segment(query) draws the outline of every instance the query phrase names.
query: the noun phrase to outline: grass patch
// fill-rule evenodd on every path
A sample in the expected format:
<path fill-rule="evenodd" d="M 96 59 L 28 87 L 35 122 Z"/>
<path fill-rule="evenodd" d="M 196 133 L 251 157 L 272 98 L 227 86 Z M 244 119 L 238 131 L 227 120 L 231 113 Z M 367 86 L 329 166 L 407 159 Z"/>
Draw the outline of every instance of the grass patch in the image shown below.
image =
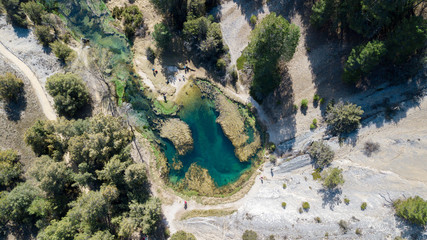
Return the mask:
<path fill-rule="evenodd" d="M 238 210 L 234 210 L 228 209 L 229 210 L 217 209 L 211 209 L 209 210 L 193 210 L 185 212 L 181 217 L 180 220 L 184 220 L 196 217 L 208 217 L 212 216 L 217 217 L 230 215 L 237 211 Z"/>
<path fill-rule="evenodd" d="M 243 55 L 241 55 L 236 61 L 236 65 L 238 70 L 242 70 L 247 60 L 245 56 Z"/>
<path fill-rule="evenodd" d="M 122 104 L 123 99 L 122 101 L 122 99 L 124 95 L 125 90 L 126 82 L 118 80 L 116 80 L 115 83 L 116 92 L 118 99 L 118 105 L 121 106 Z"/>
<path fill-rule="evenodd" d="M 316 180 L 321 179 L 320 169 L 318 168 L 314 170 L 312 174 L 313 178 L 313 180 Z"/>
<path fill-rule="evenodd" d="M 173 102 L 171 101 L 166 102 L 155 100 L 154 103 L 154 109 L 153 109 L 157 114 L 164 115 L 172 115 L 176 113 L 179 109 L 179 106 Z"/>

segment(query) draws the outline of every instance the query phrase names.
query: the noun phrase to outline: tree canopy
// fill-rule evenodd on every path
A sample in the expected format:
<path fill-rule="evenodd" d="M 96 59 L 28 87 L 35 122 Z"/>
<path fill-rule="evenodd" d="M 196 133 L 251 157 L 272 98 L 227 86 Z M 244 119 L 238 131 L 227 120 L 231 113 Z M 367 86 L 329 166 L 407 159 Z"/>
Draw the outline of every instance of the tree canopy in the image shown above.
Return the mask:
<path fill-rule="evenodd" d="M 397 215 L 413 223 L 418 224 L 423 226 L 427 224 L 427 201 L 418 196 L 414 196 L 404 200 L 400 199 L 394 201 L 394 206 Z"/>
<path fill-rule="evenodd" d="M 332 161 L 334 157 L 334 153 L 330 147 L 322 141 L 316 141 L 311 144 L 311 145 L 308 150 L 308 151 L 310 155 L 315 161 L 318 167 L 323 168 L 330 164 Z"/>
<path fill-rule="evenodd" d="M 9 72 L 8 72 L 3 75 L 0 75 L 0 99 L 2 99 L 8 101 L 13 101 L 17 100 L 22 93 L 24 84 L 22 80 L 15 75 Z"/>
<path fill-rule="evenodd" d="M 13 150 L 9 149 L 9 150 L 0 151 L 0 190 L 3 188 L 8 188 L 14 186 L 14 185 L 20 177 L 23 172 L 22 168 L 22 164 L 19 161 L 20 158 L 17 152 Z"/>
<path fill-rule="evenodd" d="M 251 87 L 251 94 L 256 100 L 261 101 L 269 93 L 275 89 L 280 84 L 280 79 L 277 73 L 277 65 L 280 58 L 288 62 L 294 55 L 299 39 L 300 34 L 299 29 L 296 25 L 290 23 L 281 16 L 274 13 L 270 13 L 259 23 L 251 33 L 250 42 L 244 53 L 254 71 L 254 76 Z"/>
<path fill-rule="evenodd" d="M 359 127 L 361 117 L 364 112 L 361 107 L 351 103 L 344 103 L 343 101 L 339 101 L 339 102 L 327 110 L 326 119 L 332 133 L 335 134 L 349 133 L 355 130 Z"/>
<path fill-rule="evenodd" d="M 57 73 L 47 79 L 46 88 L 48 92 L 54 99 L 55 107 L 59 114 L 66 117 L 74 117 L 77 111 L 81 110 L 85 106 L 89 103 L 89 96 L 88 91 L 84 83 L 80 77 L 75 74 L 71 73 Z"/>
<path fill-rule="evenodd" d="M 333 168 L 329 170 L 328 170 L 324 176 L 323 179 L 323 184 L 326 188 L 331 189 L 333 189 L 344 183 L 345 181 L 343 177 L 342 172 L 343 170 L 339 168 Z"/>

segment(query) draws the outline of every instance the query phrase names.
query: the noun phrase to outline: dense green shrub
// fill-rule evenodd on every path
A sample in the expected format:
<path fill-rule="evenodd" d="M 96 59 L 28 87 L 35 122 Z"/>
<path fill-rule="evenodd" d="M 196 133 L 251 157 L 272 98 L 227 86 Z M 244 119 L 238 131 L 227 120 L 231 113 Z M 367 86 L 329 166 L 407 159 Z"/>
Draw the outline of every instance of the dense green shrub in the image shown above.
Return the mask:
<path fill-rule="evenodd" d="M 255 26 L 258 20 L 257 16 L 253 15 L 251 15 L 250 20 L 251 25 L 254 26 Z"/>
<path fill-rule="evenodd" d="M 302 208 L 307 211 L 309 208 L 310 210 L 310 206 L 308 202 L 303 202 L 302 204 Z"/>
<path fill-rule="evenodd" d="M 54 42 L 50 44 L 50 46 L 55 55 L 60 61 L 64 63 L 70 61 L 75 57 L 75 53 L 74 50 L 73 50 L 65 44 L 57 40 L 57 41 Z"/>
<path fill-rule="evenodd" d="M 8 18 L 12 23 L 17 25 L 20 27 L 25 27 L 26 29 L 27 25 L 26 16 L 22 10 L 20 3 L 24 1 L 18 0 L 2 0 L 0 1 L 7 13 Z"/>
<path fill-rule="evenodd" d="M 46 88 L 48 92 L 54 99 L 55 107 L 59 114 L 68 117 L 73 117 L 76 113 L 78 111 L 88 104 L 89 104 L 89 96 L 88 91 L 84 83 L 80 77 L 75 74 L 69 73 L 64 74 L 58 73 L 47 79 Z"/>
<path fill-rule="evenodd" d="M 16 224 L 22 224 L 30 222 L 32 217 L 28 211 L 28 209 L 35 198 L 40 195 L 40 190 L 28 183 L 21 183 L 11 191 L 0 194 L 0 228 L 1 228 L 11 221 Z"/>
<path fill-rule="evenodd" d="M 408 19 L 404 19 L 394 30 L 389 36 L 386 41 L 386 45 L 388 50 L 387 56 L 390 61 L 399 63 L 404 61 L 418 50 L 423 48 L 427 40 L 427 21 L 420 16 L 415 16 Z"/>
<path fill-rule="evenodd" d="M 310 155 L 315 161 L 318 166 L 322 168 L 323 168 L 330 164 L 332 161 L 334 157 L 334 153 L 330 147 L 322 141 L 315 141 L 317 142 L 313 142 L 308 151 Z"/>
<path fill-rule="evenodd" d="M 342 172 L 343 170 L 339 168 L 335 168 L 328 170 L 323 179 L 323 184 L 326 188 L 331 189 L 335 188 L 344 183 L 345 181 L 343 177 Z"/>
<path fill-rule="evenodd" d="M 45 46 L 47 46 L 55 40 L 55 35 L 52 28 L 48 26 L 43 25 L 39 25 L 35 27 L 35 34 L 39 42 Z"/>
<path fill-rule="evenodd" d="M 32 1 L 30 1 L 25 3 L 26 2 L 21 3 L 21 7 L 23 11 L 34 24 L 38 25 L 42 23 L 42 16 L 46 13 L 43 5 L 40 3 Z"/>
<path fill-rule="evenodd" d="M 394 201 L 393 205 L 395 209 L 398 216 L 403 218 L 411 222 L 416 224 L 423 225 L 423 226 L 427 224 L 427 201 L 418 196 L 414 196 L 416 197 L 411 197 L 405 200 L 397 199 L 399 200 Z"/>
<path fill-rule="evenodd" d="M 344 198 L 344 203 L 347 205 L 349 205 L 350 201 L 348 198 Z"/>
<path fill-rule="evenodd" d="M 0 76 L 0 99 L 5 100 L 9 102 L 12 101 L 16 101 L 22 93 L 24 84 L 22 80 L 15 75 L 9 72 L 5 73 L 7 74 L 1 75 Z"/>
<path fill-rule="evenodd" d="M 332 133 L 334 134 L 349 133 L 355 130 L 359 127 L 361 116 L 364 112 L 361 107 L 351 103 L 345 103 L 341 101 L 334 105 L 327 111 L 325 119 L 329 126 Z"/>
<path fill-rule="evenodd" d="M 22 168 L 22 164 L 19 161 L 20 158 L 17 152 L 13 150 L 7 150 L 1 151 L 0 149 L 0 190 L 3 188 L 7 188 L 12 186 L 18 181 L 20 177 L 23 172 Z"/>
<path fill-rule="evenodd" d="M 306 99 L 302 99 L 301 102 L 300 107 L 301 105 L 301 109 L 307 109 L 308 107 L 308 100 Z"/>
<path fill-rule="evenodd" d="M 367 207 L 367 203 L 365 202 L 364 201 L 361 205 L 361 210 L 364 211 Z"/>
<path fill-rule="evenodd" d="M 347 82 L 356 82 L 362 77 L 369 73 L 380 64 L 383 58 L 387 54 L 387 50 L 384 42 L 373 40 L 364 45 L 361 45 L 353 49 L 350 54 L 344 67 L 343 80 Z"/>
<path fill-rule="evenodd" d="M 282 202 L 282 208 L 286 208 L 286 204 L 287 206 L 286 202 Z"/>
<path fill-rule="evenodd" d="M 287 184 L 285 183 L 283 183 L 282 188 L 285 189 L 287 188 Z"/>
<path fill-rule="evenodd" d="M 293 24 L 289 24 L 289 22 L 281 16 L 278 16 L 274 13 L 270 13 L 258 24 L 252 32 L 250 37 L 250 41 L 244 53 L 246 58 L 254 71 L 254 75 L 250 90 L 251 94 L 257 101 L 261 101 L 272 91 L 277 87 L 280 82 L 280 78 L 277 73 L 277 66 L 279 59 L 283 59 L 285 62 L 290 60 L 293 56 L 300 37 L 299 28 Z"/>
<path fill-rule="evenodd" d="M 242 240 L 258 240 L 258 236 L 256 232 L 251 230 L 247 230 L 243 233 L 242 238 Z"/>
<path fill-rule="evenodd" d="M 162 23 L 159 23 L 154 26 L 154 31 L 152 34 L 153 37 L 156 43 L 156 46 L 161 49 L 167 49 L 170 45 L 172 37 L 172 33 L 171 35 L 169 28 L 166 25 Z"/>
<path fill-rule="evenodd" d="M 175 233 L 171 236 L 170 240 L 196 240 L 195 236 L 192 233 L 188 233 L 181 230 L 182 231 L 179 231 Z"/>
<path fill-rule="evenodd" d="M 226 69 L 226 63 L 224 59 L 218 59 L 216 65 L 217 70 L 220 71 L 224 72 Z"/>
<path fill-rule="evenodd" d="M 132 39 L 134 37 L 136 30 L 143 26 L 143 15 L 142 13 L 136 5 L 130 5 L 132 6 L 127 6 L 119 8 L 117 6 L 113 8 L 112 16 L 117 19 L 122 20 L 125 34 L 126 35 L 128 39 Z"/>

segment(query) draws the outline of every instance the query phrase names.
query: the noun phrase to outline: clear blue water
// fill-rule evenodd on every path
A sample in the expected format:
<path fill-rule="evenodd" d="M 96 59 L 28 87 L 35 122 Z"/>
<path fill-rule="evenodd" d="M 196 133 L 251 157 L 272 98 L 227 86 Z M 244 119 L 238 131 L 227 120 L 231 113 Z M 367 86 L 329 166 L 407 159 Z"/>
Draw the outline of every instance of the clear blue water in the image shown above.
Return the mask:
<path fill-rule="evenodd" d="M 192 132 L 192 136 L 194 141 L 194 150 L 183 156 L 178 155 L 172 143 L 166 141 L 165 153 L 171 165 L 174 157 L 176 157 L 183 163 L 183 168 L 178 171 L 171 169 L 170 174 L 170 178 L 171 182 L 176 182 L 182 179 L 191 164 L 195 162 L 200 166 L 207 169 L 214 181 L 219 187 L 235 181 L 239 178 L 242 173 L 250 168 L 251 164 L 250 162 L 241 163 L 234 153 L 234 147 L 229 139 L 225 135 L 220 125 L 216 123 L 217 114 L 215 110 L 214 106 L 210 100 L 204 99 L 196 99 L 189 103 L 182 108 L 179 113 L 179 117 L 188 124 Z"/>

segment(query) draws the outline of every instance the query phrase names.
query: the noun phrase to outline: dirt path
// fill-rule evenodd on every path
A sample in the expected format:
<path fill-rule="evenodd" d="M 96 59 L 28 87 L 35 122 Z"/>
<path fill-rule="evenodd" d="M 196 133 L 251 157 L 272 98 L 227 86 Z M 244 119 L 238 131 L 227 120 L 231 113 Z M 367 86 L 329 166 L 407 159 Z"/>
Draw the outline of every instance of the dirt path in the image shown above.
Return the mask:
<path fill-rule="evenodd" d="M 44 91 L 40 83 L 35 75 L 28 66 L 17 57 L 11 52 L 1 43 L 0 44 L 0 54 L 1 54 L 10 61 L 18 67 L 25 76 L 29 79 L 31 84 L 38 99 L 42 108 L 42 110 L 47 119 L 51 120 L 55 120 L 58 118 L 57 117 L 54 110 L 50 104 Z"/>

